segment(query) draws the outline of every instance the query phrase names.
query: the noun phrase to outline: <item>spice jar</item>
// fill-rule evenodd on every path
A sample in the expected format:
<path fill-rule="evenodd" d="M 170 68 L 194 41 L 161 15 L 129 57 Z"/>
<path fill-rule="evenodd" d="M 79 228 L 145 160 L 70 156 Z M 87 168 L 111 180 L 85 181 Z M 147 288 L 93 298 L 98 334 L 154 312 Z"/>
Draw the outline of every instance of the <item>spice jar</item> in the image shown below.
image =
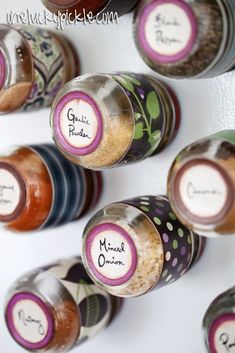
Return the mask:
<path fill-rule="evenodd" d="M 27 111 L 51 105 L 56 95 L 66 82 L 70 80 L 78 74 L 78 59 L 72 45 L 61 35 L 56 34 L 50 31 L 32 26 L 18 26 L 0 25 L 0 113 L 5 113 L 17 110 L 22 110 Z"/>
<path fill-rule="evenodd" d="M 91 12 L 93 16 L 104 12 L 107 13 L 117 13 L 119 16 L 123 15 L 132 10 L 139 0 L 42 0 L 43 3 L 50 12 L 57 14 L 62 14 L 67 13 L 68 17 L 73 19 L 79 16 L 79 21 L 85 15 L 90 15 Z"/>
<path fill-rule="evenodd" d="M 224 130 L 209 137 L 199 140 L 185 148 L 176 158 L 170 170 L 168 178 L 168 194 L 173 209 L 179 219 L 187 226 L 195 231 L 208 236 L 225 235 L 235 232 L 235 218 L 234 220 L 235 204 L 235 130 Z"/>
<path fill-rule="evenodd" d="M 207 311 L 204 317 L 203 322 L 203 328 L 204 338 L 208 353 L 235 353 L 235 344 L 234 340 L 235 332 L 235 286 L 220 295 L 212 302 Z"/>
<path fill-rule="evenodd" d="M 210 0 L 143 0 L 140 4 L 135 16 L 134 27 L 134 36 L 137 47 L 146 64 L 158 73 L 171 78 L 204 78 L 217 76 L 233 69 L 235 58 L 235 39 L 234 35 L 235 25 L 235 11 L 234 1 Z"/>
<path fill-rule="evenodd" d="M 18 231 L 29 231 L 43 229 L 58 226 L 77 219 L 94 207 L 99 199 L 102 187 L 102 179 L 100 173 L 82 169 L 70 162 L 61 155 L 54 145 L 47 144 L 18 147 L 9 152 L 4 156 L 0 156 L 0 220 L 9 230 Z"/>
<path fill-rule="evenodd" d="M 129 73 L 116 73 L 114 74 L 92 74 L 79 77 L 68 83 L 59 93 L 54 102 L 51 115 L 51 124 L 54 141 L 59 149 L 67 158 L 84 167 L 97 170 L 121 165 L 142 160 L 160 151 L 174 138 L 179 126 L 179 107 L 175 96 L 171 89 L 167 87 L 157 80 L 147 76 Z"/>
<path fill-rule="evenodd" d="M 72 348 L 87 340 L 102 330 L 110 323 L 120 310 L 122 302 L 119 298 L 114 298 L 104 291 L 95 286 L 86 273 L 80 258 L 72 258 L 74 259 L 63 260 L 46 267 L 41 268 L 26 274 L 17 281 L 15 283 L 8 292 L 6 305 L 5 316 L 7 326 L 10 333 L 16 342 L 29 351 L 50 352 L 66 352 Z"/>
<path fill-rule="evenodd" d="M 122 297 L 135 297 L 164 286 L 178 279 L 196 263 L 203 251 L 205 240 L 184 227 L 177 219 L 170 206 L 168 199 L 162 196 L 143 196 L 121 202 L 110 204 L 94 215 L 85 228 L 83 238 L 83 263 L 89 275 L 98 286 L 105 289 L 111 294 Z"/>

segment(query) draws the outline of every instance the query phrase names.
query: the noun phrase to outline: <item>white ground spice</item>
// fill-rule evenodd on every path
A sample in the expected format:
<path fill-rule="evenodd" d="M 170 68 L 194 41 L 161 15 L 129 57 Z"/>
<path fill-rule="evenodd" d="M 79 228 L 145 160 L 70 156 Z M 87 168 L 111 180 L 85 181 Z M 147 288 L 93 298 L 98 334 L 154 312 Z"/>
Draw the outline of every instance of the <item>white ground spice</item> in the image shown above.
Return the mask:
<path fill-rule="evenodd" d="M 119 116 L 107 116 L 105 120 L 103 120 L 104 128 L 102 140 L 98 146 L 95 151 L 85 156 L 79 158 L 83 165 L 89 168 L 100 168 L 112 166 L 116 164 L 124 157 L 128 150 L 133 138 L 134 132 L 134 124 L 133 117 L 129 115 L 123 115 Z"/>
<path fill-rule="evenodd" d="M 128 224 L 128 222 L 124 220 L 115 220 L 112 218 L 105 218 L 105 223 L 108 222 L 114 223 L 123 228 L 133 240 L 136 247 L 138 260 L 136 271 L 130 280 L 124 284 L 119 286 L 108 286 L 110 294 L 125 297 L 139 296 L 149 291 L 158 281 L 161 275 L 164 262 L 164 253 L 161 238 L 152 222 L 143 214 L 143 217 L 139 218 L 137 223 L 132 225 Z M 103 286 L 107 289 L 107 285 Z"/>

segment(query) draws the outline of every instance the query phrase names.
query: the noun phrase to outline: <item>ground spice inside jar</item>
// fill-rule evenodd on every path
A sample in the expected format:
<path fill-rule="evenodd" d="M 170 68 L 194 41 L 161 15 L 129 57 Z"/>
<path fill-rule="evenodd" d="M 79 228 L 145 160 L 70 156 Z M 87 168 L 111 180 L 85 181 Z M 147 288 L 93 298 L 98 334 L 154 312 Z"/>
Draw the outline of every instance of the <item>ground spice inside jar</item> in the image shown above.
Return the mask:
<path fill-rule="evenodd" d="M 102 177 L 100 173 L 86 170 L 74 165 L 69 161 L 63 157 L 54 145 L 46 144 L 21 147 L 17 148 L 12 152 L 0 157 L 0 221 L 3 222 L 7 229 L 14 231 L 30 231 L 58 226 L 77 219 L 81 217 L 96 205 L 101 195 L 102 187 Z"/>
<path fill-rule="evenodd" d="M 188 1 L 178 0 L 143 0 L 140 5 L 135 15 L 134 28 L 134 36 L 137 47 L 142 57 L 149 66 L 161 75 L 176 78 L 211 77 L 223 73 L 223 69 L 219 68 L 213 72 L 213 67 L 216 66 L 219 60 L 224 61 L 223 55 L 227 49 L 225 45 L 231 45 L 230 38 L 232 31 L 229 27 L 229 17 L 228 13 L 231 12 L 230 5 L 222 3 L 221 1 L 199 0 Z"/>
<path fill-rule="evenodd" d="M 169 206 L 169 201 L 164 197 L 145 196 L 110 205 L 99 211 L 88 223 L 85 229 L 83 239 L 83 256 L 84 266 L 95 283 L 114 295 L 122 297 L 133 297 L 145 294 L 153 289 L 159 288 L 180 278 L 200 257 L 206 241 L 190 231 L 179 222 Z"/>
<path fill-rule="evenodd" d="M 0 25 L 0 103 L 0 112 L 5 113 L 17 110 L 22 110 L 27 111 L 51 105 L 55 96 L 61 87 L 79 73 L 79 64 L 77 55 L 73 46 L 65 37 L 43 29 L 32 26 L 16 26 Z"/>
<path fill-rule="evenodd" d="M 61 152 L 72 161 L 86 168 L 95 169 L 109 168 L 142 160 L 162 150 L 175 136 L 179 126 L 179 112 L 177 100 L 171 89 L 151 77 L 129 73 L 117 73 L 115 74 L 98 74 L 82 76 L 70 82 L 60 91 L 53 105 L 51 116 L 51 124 L 54 141 Z"/>
<path fill-rule="evenodd" d="M 120 310 L 122 305 L 122 300 L 118 298 L 114 298 L 104 291 L 95 286 L 88 276 L 83 266 L 80 258 L 73 258 L 59 261 L 53 264 L 25 274 L 22 278 L 15 282 L 9 291 L 7 296 L 5 316 L 8 329 L 15 341 L 22 346 L 30 351 L 49 352 L 65 352 L 87 340 L 104 329 L 116 317 Z"/>
<path fill-rule="evenodd" d="M 76 19 L 76 16 L 79 16 L 79 21 L 85 18 L 83 17 L 88 15 L 89 19 L 93 19 L 94 16 L 98 16 L 98 20 L 101 21 L 103 15 L 107 14 L 113 15 L 118 14 L 118 16 L 122 16 L 132 10 L 136 4 L 137 4 L 138 0 L 42 0 L 43 4 L 45 5 L 48 10 L 58 15 L 61 13 L 65 13 L 69 14 L 69 19 Z M 104 20 L 107 17 L 103 16 Z M 114 20 L 116 18 L 113 16 Z"/>
<path fill-rule="evenodd" d="M 48 10 L 54 13 L 59 13 L 57 12 L 66 13 L 66 10 L 67 11 L 74 16 L 76 14 L 81 14 L 83 17 L 83 12 L 85 11 L 87 15 L 90 11 L 91 12 L 95 15 L 96 14 L 103 10 L 107 4 L 108 4 L 109 0 L 77 0 L 42 0 L 43 4 L 47 7 Z"/>

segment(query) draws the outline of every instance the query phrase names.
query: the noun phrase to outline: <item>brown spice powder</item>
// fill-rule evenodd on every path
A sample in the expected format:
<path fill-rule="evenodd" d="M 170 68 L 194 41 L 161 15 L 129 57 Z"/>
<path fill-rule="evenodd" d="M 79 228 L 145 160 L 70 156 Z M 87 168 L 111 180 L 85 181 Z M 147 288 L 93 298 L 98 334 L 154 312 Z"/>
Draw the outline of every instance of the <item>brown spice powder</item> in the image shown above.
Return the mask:
<path fill-rule="evenodd" d="M 80 320 L 78 310 L 75 302 L 67 300 L 57 304 L 56 306 L 51 308 L 53 314 L 54 320 L 54 335 L 52 340 L 46 348 L 46 352 L 51 349 L 54 353 L 56 351 L 60 352 L 64 352 L 72 348 L 75 344 L 79 336 L 80 328 Z"/>
<path fill-rule="evenodd" d="M 32 85 L 32 83 L 28 82 L 21 82 L 23 83 L 18 83 L 5 90 L 0 91 L 0 112 L 11 112 L 20 109 L 23 105 L 27 99 L 30 93 Z"/>
<path fill-rule="evenodd" d="M 0 158 L 0 161 L 9 163 L 13 165 L 24 180 L 26 188 L 26 203 L 24 209 L 16 219 L 7 224 L 7 228 L 16 231 L 23 231 L 34 230 L 40 227 L 46 219 L 50 211 L 52 200 L 52 189 L 51 180 L 47 170 L 43 162 L 36 153 L 35 153 L 26 147 L 22 147 L 14 152 L 10 157 L 4 157 Z"/>

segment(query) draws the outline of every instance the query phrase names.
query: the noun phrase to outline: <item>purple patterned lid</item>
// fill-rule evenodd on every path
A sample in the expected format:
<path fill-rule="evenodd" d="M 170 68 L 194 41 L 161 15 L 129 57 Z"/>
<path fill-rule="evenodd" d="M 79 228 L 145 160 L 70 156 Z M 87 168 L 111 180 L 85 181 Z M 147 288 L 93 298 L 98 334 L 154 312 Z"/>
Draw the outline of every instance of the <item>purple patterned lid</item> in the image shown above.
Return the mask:
<path fill-rule="evenodd" d="M 6 75 L 6 66 L 5 59 L 1 50 L 0 51 L 0 88 L 1 90 L 3 86 L 5 81 Z"/>
<path fill-rule="evenodd" d="M 82 156 L 92 153 L 97 147 L 102 139 L 103 131 L 103 127 L 102 114 L 97 104 L 92 97 L 85 93 L 80 91 L 73 91 L 63 96 L 56 105 L 53 116 L 54 136 L 57 141 L 65 152 Z"/>
<path fill-rule="evenodd" d="M 165 64 L 179 61 L 185 58 L 191 51 L 195 42 L 197 34 L 197 21 L 191 8 L 185 1 L 179 0 L 154 0 L 149 3 L 140 11 L 137 26 L 137 36 L 139 44 L 146 55 L 148 57 L 154 61 Z"/>
<path fill-rule="evenodd" d="M 209 348 L 211 353 L 224 353 L 233 352 L 235 345 L 234 341 L 235 331 L 235 314 L 231 313 L 226 314 L 222 315 L 215 320 L 210 328 L 209 333 Z"/>
<path fill-rule="evenodd" d="M 53 337 L 54 325 L 53 316 L 48 306 L 37 295 L 27 292 L 21 292 L 14 295 L 8 303 L 6 311 L 6 322 L 9 330 L 14 339 L 23 347 L 30 350 L 37 350 L 46 347 Z"/>
<path fill-rule="evenodd" d="M 112 286 L 117 286 L 127 282 L 134 274 L 137 266 L 137 251 L 134 243 L 132 239 L 125 229 L 113 223 L 103 223 L 103 224 L 95 226 L 89 233 L 86 239 L 85 250 L 86 258 L 90 269 L 98 280 L 105 284 Z"/>

